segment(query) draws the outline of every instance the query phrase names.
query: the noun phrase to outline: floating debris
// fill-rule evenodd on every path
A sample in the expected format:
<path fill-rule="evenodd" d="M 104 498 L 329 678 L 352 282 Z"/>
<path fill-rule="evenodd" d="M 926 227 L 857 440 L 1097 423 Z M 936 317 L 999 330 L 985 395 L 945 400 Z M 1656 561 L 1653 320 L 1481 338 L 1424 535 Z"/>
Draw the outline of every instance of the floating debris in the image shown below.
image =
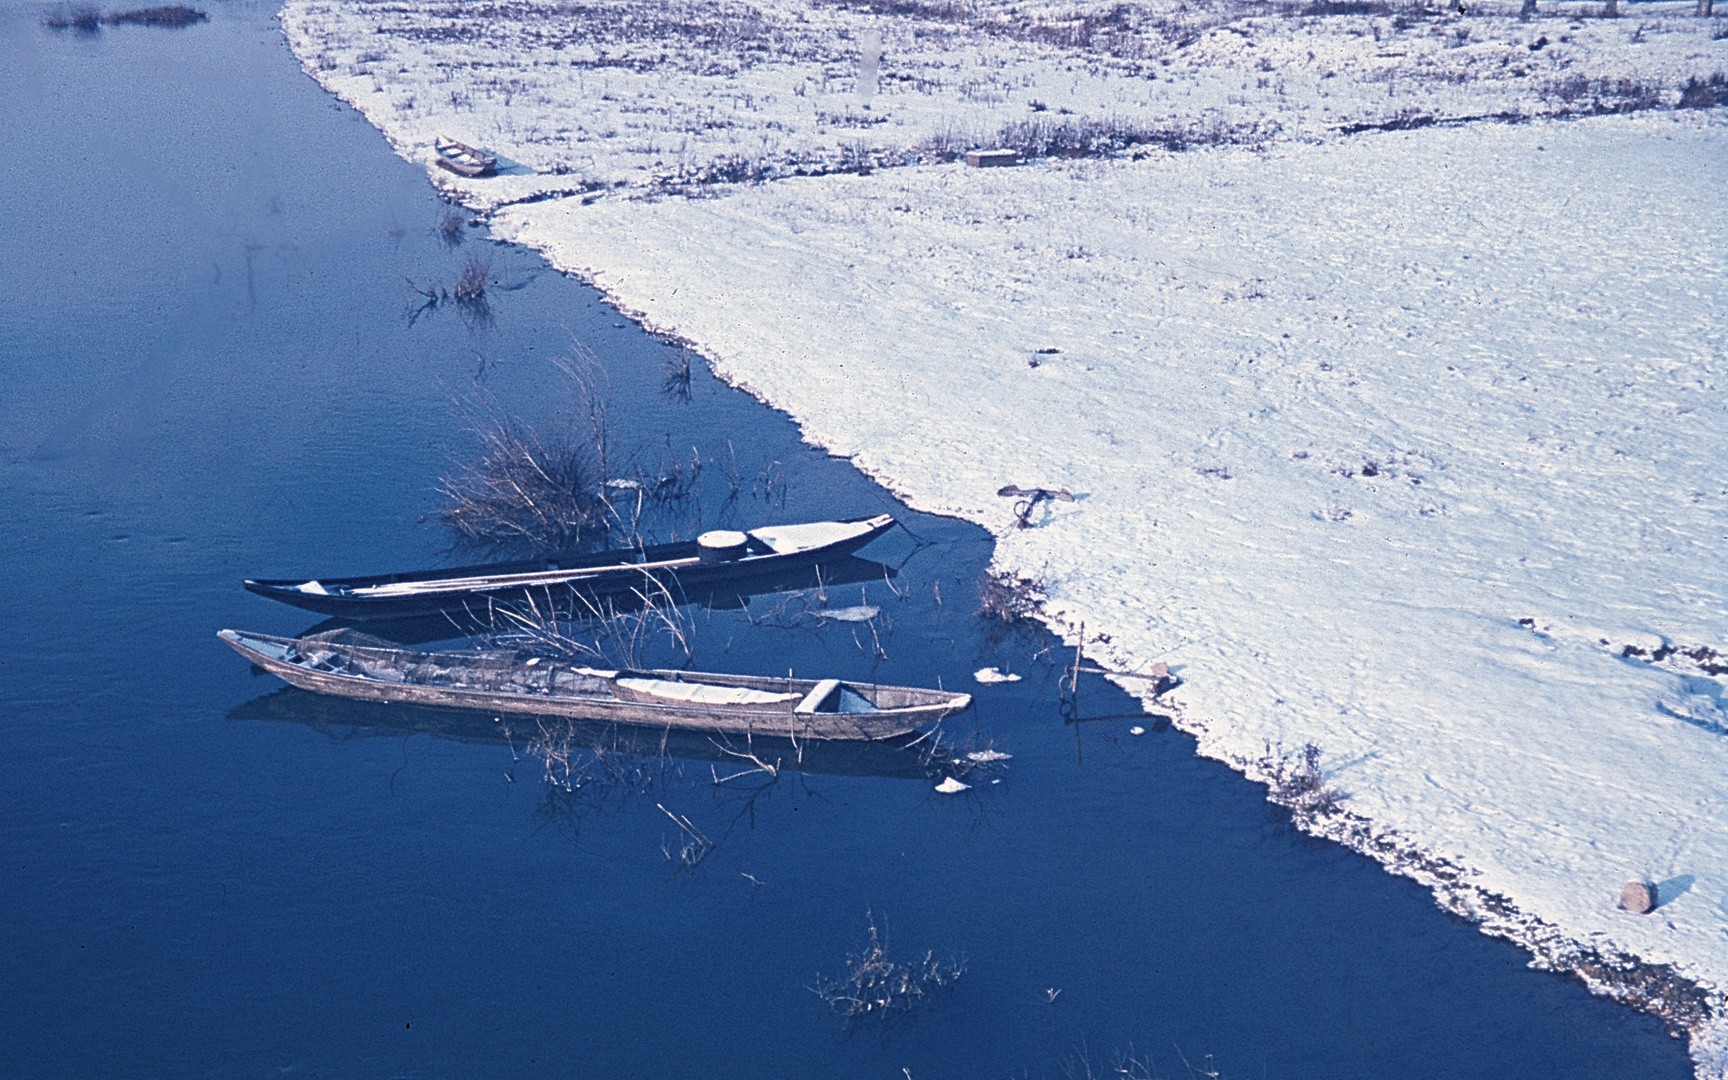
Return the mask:
<path fill-rule="evenodd" d="M 963 783 L 952 777 L 948 777 L 934 787 L 936 792 L 944 794 L 955 794 L 969 789 L 970 785 Z"/>
<path fill-rule="evenodd" d="M 820 609 L 809 613 L 820 619 L 856 623 L 867 622 L 879 614 L 880 609 L 874 606 L 865 605 L 831 609 Z"/>
<path fill-rule="evenodd" d="M 1141 736 L 1146 733 L 1146 729 L 1141 726 L 1137 725 L 1130 728 L 1129 733 L 1133 736 Z"/>
<path fill-rule="evenodd" d="M 1005 674 L 995 667 L 987 667 L 978 670 L 974 674 L 976 681 L 982 684 L 991 684 L 1020 681 L 1022 677 L 1018 674 L 1009 673 Z"/>
<path fill-rule="evenodd" d="M 976 763 L 989 763 L 1009 760 L 1013 755 L 991 749 L 971 752 L 965 755 L 966 760 Z"/>

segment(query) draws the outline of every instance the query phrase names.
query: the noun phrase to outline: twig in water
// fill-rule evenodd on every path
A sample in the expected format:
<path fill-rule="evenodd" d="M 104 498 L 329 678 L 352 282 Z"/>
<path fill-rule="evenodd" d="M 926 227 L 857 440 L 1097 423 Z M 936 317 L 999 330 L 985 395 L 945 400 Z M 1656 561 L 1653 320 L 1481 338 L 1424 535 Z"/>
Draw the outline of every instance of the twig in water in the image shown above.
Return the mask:
<path fill-rule="evenodd" d="M 668 860 L 676 859 L 680 865 L 679 870 L 692 869 L 703 861 L 715 846 L 687 817 L 674 813 L 658 803 L 655 803 L 679 828 L 685 838 L 676 856 L 668 849 L 662 846 Z"/>

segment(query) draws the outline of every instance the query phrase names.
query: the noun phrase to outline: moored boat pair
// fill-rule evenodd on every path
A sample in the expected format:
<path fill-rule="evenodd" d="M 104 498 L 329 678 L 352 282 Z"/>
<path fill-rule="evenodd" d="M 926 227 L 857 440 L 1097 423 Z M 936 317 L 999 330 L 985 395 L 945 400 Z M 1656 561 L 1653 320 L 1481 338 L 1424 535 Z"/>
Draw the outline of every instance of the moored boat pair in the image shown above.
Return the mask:
<path fill-rule="evenodd" d="M 552 716 L 733 735 L 846 740 L 882 740 L 903 737 L 971 706 L 969 694 L 828 679 L 810 680 L 658 670 L 604 670 L 522 650 L 479 649 L 421 652 L 347 629 L 290 639 L 224 629 L 220 638 L 259 667 L 305 690 L 367 701 Z M 518 563 L 353 578 L 246 580 L 246 589 L 321 613 L 364 618 L 456 610 L 559 594 L 593 602 L 650 585 L 686 593 L 693 585 L 758 578 L 767 573 L 848 555 L 896 524 L 890 515 L 705 535 L 694 542 Z"/>

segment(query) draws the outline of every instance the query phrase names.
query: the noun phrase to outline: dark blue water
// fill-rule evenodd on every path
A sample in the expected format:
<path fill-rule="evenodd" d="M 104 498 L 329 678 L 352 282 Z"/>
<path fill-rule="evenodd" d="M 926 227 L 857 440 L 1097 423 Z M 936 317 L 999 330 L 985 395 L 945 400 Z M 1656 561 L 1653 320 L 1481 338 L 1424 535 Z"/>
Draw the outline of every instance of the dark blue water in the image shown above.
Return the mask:
<path fill-rule="evenodd" d="M 799 445 L 794 424 L 697 371 L 688 403 L 660 390 L 668 350 L 528 253 L 434 233 L 447 209 L 371 128 L 300 75 L 264 6 L 229 3 L 186 32 L 119 27 L 88 36 L 41 29 L 41 8 L 4 8 L 0 106 L 11 213 L 1 232 L 0 552 L 10 633 L 0 660 L 0 1002 L 0 1073 L 9 1076 L 488 1076 L 989 1077 L 1103 1074 L 1131 1046 L 1163 1076 L 1211 1054 L 1226 1077 L 1685 1076 L 1684 1050 L 1651 1020 L 1591 998 L 1575 982 L 1528 971 L 1522 953 L 1438 912 L 1424 891 L 1336 848 L 1295 835 L 1255 789 L 1166 729 L 1133 739 L 1124 721 L 1063 725 L 1047 636 L 995 637 L 973 611 L 989 539 L 973 528 L 908 512 L 845 464 Z M 582 347 L 600 359 L 617 442 L 639 454 L 735 459 L 746 490 L 727 508 L 720 468 L 704 471 L 701 520 L 763 522 L 896 510 L 927 545 L 899 536 L 865 553 L 904 566 L 896 583 L 835 586 L 831 604 L 880 604 L 880 652 L 849 625 L 755 625 L 780 599 L 756 598 L 747 613 L 696 611 L 698 666 L 963 685 L 985 663 L 1027 673 L 1022 683 L 977 689 L 981 707 L 951 733 L 1014 753 L 1001 781 L 952 798 L 873 764 L 717 786 L 697 753 L 561 799 L 532 760 L 472 729 L 417 734 L 360 707 L 283 695 L 214 639 L 223 625 L 294 634 L 315 620 L 240 591 L 242 575 L 338 574 L 435 564 L 449 540 L 436 525 L 438 479 L 467 453 L 462 404 L 483 393 L 501 409 L 547 424 L 570 404 L 554 362 Z M 867 910 L 890 929 L 890 955 L 963 954 L 969 965 L 955 993 L 894 1029 L 850 1031 L 806 988 L 865 941 Z M 407 280 L 449 282 L 474 252 L 494 260 L 491 324 L 443 306 L 410 323 Z M 660 806 L 690 818 L 717 846 L 690 872 L 667 859 L 682 838 Z M 1083 687 L 1091 716 L 1129 710 L 1108 687 Z M 784 477 L 784 500 L 748 490 L 763 472 Z"/>

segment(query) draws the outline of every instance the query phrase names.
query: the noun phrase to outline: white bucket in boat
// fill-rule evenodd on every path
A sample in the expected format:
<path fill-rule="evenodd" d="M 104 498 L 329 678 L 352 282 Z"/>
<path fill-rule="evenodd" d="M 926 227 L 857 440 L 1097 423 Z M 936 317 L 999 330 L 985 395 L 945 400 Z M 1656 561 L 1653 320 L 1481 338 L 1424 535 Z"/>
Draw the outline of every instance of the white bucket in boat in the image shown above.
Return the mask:
<path fill-rule="evenodd" d="M 748 544 L 748 537 L 742 532 L 727 530 L 714 530 L 698 535 L 697 542 L 700 561 L 706 563 L 728 561 L 738 559 L 744 555 Z"/>

